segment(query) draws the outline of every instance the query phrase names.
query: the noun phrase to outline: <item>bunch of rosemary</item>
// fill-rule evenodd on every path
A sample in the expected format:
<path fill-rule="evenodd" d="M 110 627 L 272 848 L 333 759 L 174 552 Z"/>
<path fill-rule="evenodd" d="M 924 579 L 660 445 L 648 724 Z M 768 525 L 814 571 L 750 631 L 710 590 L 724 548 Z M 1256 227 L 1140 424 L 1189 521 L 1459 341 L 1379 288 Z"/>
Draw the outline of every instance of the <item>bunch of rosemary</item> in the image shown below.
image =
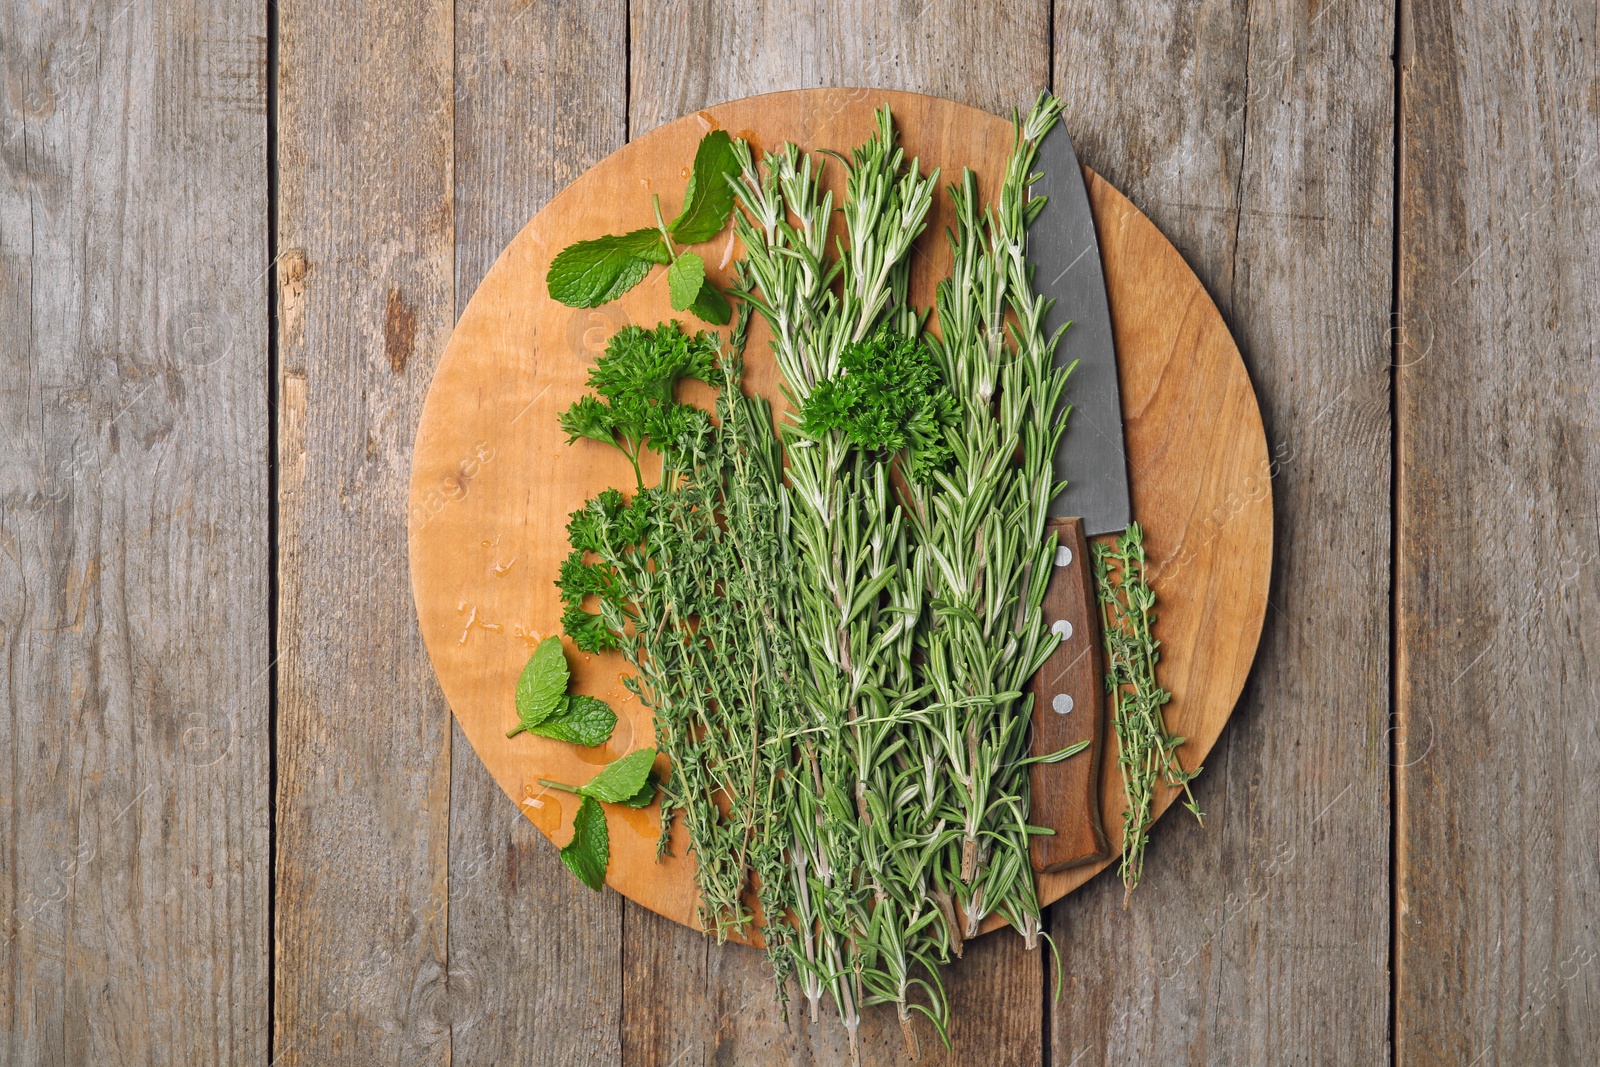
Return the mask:
<path fill-rule="evenodd" d="M 834 260 L 826 244 L 834 202 L 812 160 L 790 144 L 764 157 L 759 168 L 744 147 L 735 228 L 746 252 L 735 292 L 764 317 L 792 411 L 784 426 L 797 564 L 795 635 L 802 662 L 790 825 L 798 947 L 794 959 L 814 1019 L 824 990 L 833 997 L 854 1050 L 862 1006 L 893 1001 L 911 1044 L 910 1011 L 923 1011 L 943 1035 L 949 1008 L 936 968 L 947 956 L 949 935 L 930 893 L 940 824 L 932 798 L 943 786 L 930 749 L 912 746 L 927 689 L 914 678 L 913 637 L 925 594 L 922 569 L 912 557 L 891 471 L 904 459 L 908 470 L 937 465 L 941 422 L 949 414 L 919 341 L 925 316 L 906 303 L 911 245 L 923 228 L 938 176 L 923 176 L 896 145 L 889 112 L 882 110 L 877 135 L 846 161 L 846 196 L 842 208 L 847 236 Z"/>
<path fill-rule="evenodd" d="M 942 865 L 964 917 L 963 935 L 972 937 L 987 914 L 999 912 L 1035 946 L 1040 933 L 1039 905 L 1029 864 L 1028 728 L 1032 698 L 1024 693 L 1028 680 L 1059 643 L 1040 611 L 1056 545 L 1044 535 L 1048 504 L 1056 493 L 1052 461 L 1065 426 L 1062 404 L 1069 369 L 1052 365 L 1058 336 L 1046 337 L 1041 323 L 1049 302 L 1033 293 L 1025 252 L 1028 227 L 1044 204 L 1027 194 L 1038 144 L 1058 119 L 1060 103 L 1044 95 L 1017 128 L 996 206 L 985 211 L 970 169 L 948 190 L 956 209 L 952 274 L 937 287 L 940 337 L 931 339 L 943 379 L 959 407 L 952 468 L 936 472 L 930 486 L 909 486 L 915 552 L 928 577 L 930 611 L 916 642 L 933 692 L 930 725 L 949 776 L 946 816 L 960 830 L 958 852 Z"/>

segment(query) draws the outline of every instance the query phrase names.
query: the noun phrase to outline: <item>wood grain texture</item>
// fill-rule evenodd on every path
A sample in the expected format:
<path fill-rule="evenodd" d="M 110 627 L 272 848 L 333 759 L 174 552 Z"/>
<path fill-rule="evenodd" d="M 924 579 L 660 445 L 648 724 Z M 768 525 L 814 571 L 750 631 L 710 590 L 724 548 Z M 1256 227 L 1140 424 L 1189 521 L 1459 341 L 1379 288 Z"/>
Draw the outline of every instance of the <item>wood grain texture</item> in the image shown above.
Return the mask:
<path fill-rule="evenodd" d="M 113 6 L 10 5 L 0 17 L 6 79 L 0 118 L 0 540 L 0 749 L 0 1024 L 0 1061 L 12 1064 L 100 1061 L 255 1063 L 265 1058 L 267 1022 L 267 560 L 264 372 L 266 360 L 264 188 L 256 179 L 265 148 L 265 59 L 260 12 L 232 2 L 217 6 L 181 4 L 115 23 Z"/>
<path fill-rule="evenodd" d="M 0 464 L 0 799 L 0 1063 L 264 1063 L 268 1029 L 268 570 L 266 404 L 264 22 L 258 5 L 228 1 L 147 6 L 118 20 L 119 4 L 7 4 L 0 13 Z"/>
<path fill-rule="evenodd" d="M 451 746 L 449 938 L 454 1062 L 469 1064 L 610 1064 L 619 1061 L 621 997 L 621 900 L 615 893 L 595 894 L 569 876 L 547 838 L 521 817 L 456 727 Z M 510 7 L 495 0 L 457 0 L 455 19 L 455 266 L 457 315 L 506 243 L 552 195 L 625 140 L 626 10 L 621 0 L 577 4 L 545 0 Z"/>
<path fill-rule="evenodd" d="M 292 3 L 280 7 L 279 383 L 280 557 L 275 1051 L 281 1064 L 447 1063 L 455 1004 L 446 963 L 450 739 L 448 718 L 418 638 L 406 589 L 403 505 L 415 415 L 453 316 L 453 14 L 449 2 L 379 8 L 352 2 Z"/>
<path fill-rule="evenodd" d="M 1600 404 L 1596 395 L 1596 338 L 1600 330 L 1600 29 L 1594 4 L 1437 2 L 1410 2 L 1404 49 L 1401 280 L 1403 324 L 1397 371 L 1397 438 L 1400 457 L 1397 656 L 1399 845 L 1397 849 L 1396 1054 L 1404 1064 L 1593 1063 L 1600 1057 L 1600 804 L 1594 768 L 1600 757 L 1600 530 Z"/>
<path fill-rule="evenodd" d="M 978 5 L 956 0 L 808 0 L 794 4 L 765 0 L 641 0 L 630 5 L 630 137 L 635 137 L 682 115 L 710 105 L 746 96 L 795 88 L 860 86 L 927 93 L 1001 114 L 1029 106 L 1049 79 L 1049 0 L 996 0 Z"/>
<path fill-rule="evenodd" d="M 1389 477 L 1387 316 L 1390 306 L 1393 24 L 1381 5 L 1238 2 L 1196 6 L 1154 2 L 1056 8 L 1056 88 L 1083 161 L 1123 189 L 1170 236 L 1219 302 L 1245 354 L 1274 446 L 1268 468 L 1239 481 L 1218 511 L 1192 515 L 1185 537 L 1202 544 L 1247 511 L 1265 476 L 1272 480 L 1277 536 L 1271 609 L 1252 684 L 1196 787 L 1207 825 L 1169 817 L 1153 833 L 1144 882 L 1123 912 L 1120 886 L 1105 878 L 1056 906 L 1053 930 L 1062 944 L 1069 992 L 1050 1020 L 1051 1062 L 1378 1063 L 1386 1057 L 1388 921 L 1387 781 Z"/>

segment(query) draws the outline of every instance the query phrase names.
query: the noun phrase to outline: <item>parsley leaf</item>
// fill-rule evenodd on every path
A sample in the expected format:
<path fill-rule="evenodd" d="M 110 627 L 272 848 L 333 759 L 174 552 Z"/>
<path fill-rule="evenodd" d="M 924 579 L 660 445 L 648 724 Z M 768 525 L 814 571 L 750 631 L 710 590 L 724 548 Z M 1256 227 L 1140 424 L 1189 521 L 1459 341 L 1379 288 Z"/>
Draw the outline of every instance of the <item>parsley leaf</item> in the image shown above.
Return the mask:
<path fill-rule="evenodd" d="M 733 207 L 735 194 L 729 179 L 740 173 L 740 163 L 731 138 L 726 131 L 714 130 L 703 137 L 697 149 L 682 211 L 669 227 L 672 236 L 680 242 L 691 244 L 707 241 L 723 228 Z M 674 308 L 684 310 L 675 302 Z"/>
<path fill-rule="evenodd" d="M 547 288 L 551 297 L 561 303 L 573 307 L 594 307 L 621 296 L 645 277 L 653 265 L 670 263 L 670 257 L 659 230 L 644 228 L 620 235 L 609 235 L 573 244 L 560 252 L 552 262 L 547 275 Z"/>
<path fill-rule="evenodd" d="M 698 296 L 705 281 L 705 267 L 703 259 L 696 253 L 686 252 L 679 255 L 667 272 L 670 302 L 673 309 L 679 311 L 689 310 Z"/>
<path fill-rule="evenodd" d="M 573 835 L 569 843 L 560 850 L 560 858 L 570 871 L 593 890 L 599 892 L 603 885 L 609 858 L 609 837 L 604 811 L 593 798 L 584 797 L 574 820 Z"/>
<path fill-rule="evenodd" d="M 958 420 L 958 405 L 953 394 L 944 385 L 933 352 L 922 343 L 885 327 L 867 340 L 847 345 L 840 356 L 841 373 L 819 381 L 807 399 L 800 419 L 803 432 L 815 436 L 837 429 L 855 446 L 903 454 L 910 479 L 925 485 L 954 455 L 950 441 Z"/>

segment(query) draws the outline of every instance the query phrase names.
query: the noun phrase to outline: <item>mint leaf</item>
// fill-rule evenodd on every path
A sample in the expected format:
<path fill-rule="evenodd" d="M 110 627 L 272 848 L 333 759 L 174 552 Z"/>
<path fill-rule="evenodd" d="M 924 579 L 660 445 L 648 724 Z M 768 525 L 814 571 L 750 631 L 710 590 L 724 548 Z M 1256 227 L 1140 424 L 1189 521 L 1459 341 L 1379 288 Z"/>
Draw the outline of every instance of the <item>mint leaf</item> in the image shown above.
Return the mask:
<path fill-rule="evenodd" d="M 524 730 L 531 730 L 561 709 L 569 680 L 569 673 L 560 639 L 552 636 L 543 640 L 530 657 L 519 679 L 515 699 L 520 725 L 506 736 L 514 736 Z"/>
<path fill-rule="evenodd" d="M 528 729 L 530 733 L 587 747 L 603 745 L 612 734 L 617 720 L 616 714 L 604 701 L 585 695 L 571 695 L 566 697 L 562 710 Z"/>
<path fill-rule="evenodd" d="M 600 891 L 603 885 L 609 858 L 609 837 L 604 811 L 594 799 L 585 797 L 575 818 L 573 835 L 567 846 L 560 849 L 560 858 L 570 871 L 593 890 Z"/>
<path fill-rule="evenodd" d="M 576 790 L 582 795 L 606 802 L 619 803 L 627 801 L 640 793 L 647 780 L 656 755 L 654 747 L 634 751 L 608 765 L 592 779 Z"/>
<path fill-rule="evenodd" d="M 695 253 L 687 252 L 680 255 L 667 272 L 670 301 L 673 309 L 679 311 L 689 310 L 696 299 L 705 280 L 705 268 L 703 259 Z"/>
<path fill-rule="evenodd" d="M 731 318 L 731 307 L 721 292 L 708 280 L 703 282 L 697 295 L 689 309 L 698 317 L 707 322 L 717 325 L 726 325 Z"/>
<path fill-rule="evenodd" d="M 626 292 L 644 278 L 654 264 L 667 264 L 670 258 L 659 231 L 651 227 L 619 235 L 609 235 L 573 244 L 558 254 L 552 262 L 547 275 L 547 288 L 551 297 L 559 302 L 571 307 L 594 307 L 616 298 Z"/>
<path fill-rule="evenodd" d="M 652 775 L 647 777 L 645 783 L 635 795 L 620 802 L 630 808 L 642 808 L 648 805 L 654 800 L 656 789 L 656 783 Z"/>
<path fill-rule="evenodd" d="M 725 131 L 715 130 L 704 136 L 697 149 L 682 211 L 669 227 L 672 236 L 682 243 L 693 244 L 708 240 L 724 227 L 736 196 L 728 179 L 739 174 L 740 165 L 730 137 Z"/>

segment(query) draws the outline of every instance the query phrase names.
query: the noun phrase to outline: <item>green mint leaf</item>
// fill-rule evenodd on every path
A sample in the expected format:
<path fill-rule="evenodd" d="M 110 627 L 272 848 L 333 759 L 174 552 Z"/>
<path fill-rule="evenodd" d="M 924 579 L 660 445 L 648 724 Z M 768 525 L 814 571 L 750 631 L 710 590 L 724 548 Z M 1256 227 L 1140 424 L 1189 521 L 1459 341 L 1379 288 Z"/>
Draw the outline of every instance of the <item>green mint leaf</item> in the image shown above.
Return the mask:
<path fill-rule="evenodd" d="M 735 195 L 729 179 L 739 173 L 740 165 L 732 140 L 725 131 L 715 130 L 703 137 L 698 147 L 685 197 L 684 209 L 668 228 L 672 236 L 682 243 L 693 244 L 708 240 L 724 227 L 734 203 Z"/>
<path fill-rule="evenodd" d="M 516 708 L 521 726 L 511 734 L 535 728 L 562 707 L 569 678 L 569 672 L 559 637 L 548 637 L 541 642 L 530 657 L 519 679 L 515 699 Z"/>
<path fill-rule="evenodd" d="M 642 808 L 649 805 L 655 799 L 656 785 L 653 775 L 647 777 L 644 784 L 636 794 L 620 802 L 626 806 L 633 808 Z"/>
<path fill-rule="evenodd" d="M 560 858 L 570 871 L 593 890 L 599 892 L 603 886 L 609 858 L 609 837 L 604 811 L 594 799 L 585 797 L 575 818 L 573 836 L 567 845 L 560 850 Z"/>
<path fill-rule="evenodd" d="M 607 802 L 622 803 L 636 796 L 646 783 L 656 755 L 654 747 L 634 751 L 608 765 L 589 782 L 578 788 L 578 792 L 584 796 Z"/>
<path fill-rule="evenodd" d="M 611 235 L 572 244 L 556 256 L 547 273 L 547 288 L 551 297 L 559 302 L 571 307 L 594 307 L 619 297 L 633 287 L 647 275 L 653 264 L 667 264 L 670 257 L 658 229 L 646 228 L 619 235 Z"/>
<path fill-rule="evenodd" d="M 696 299 L 705 280 L 705 267 L 703 259 L 695 253 L 687 252 L 680 255 L 667 272 L 670 301 L 673 309 L 679 311 L 689 310 Z"/>
<path fill-rule="evenodd" d="M 702 320 L 715 325 L 726 325 L 731 317 L 732 309 L 725 297 L 708 280 L 703 282 L 695 299 L 689 309 Z"/>
<path fill-rule="evenodd" d="M 562 710 L 528 729 L 534 734 L 586 747 L 594 747 L 604 744 L 612 734 L 617 720 L 616 714 L 604 701 L 585 695 L 567 696 Z"/>

